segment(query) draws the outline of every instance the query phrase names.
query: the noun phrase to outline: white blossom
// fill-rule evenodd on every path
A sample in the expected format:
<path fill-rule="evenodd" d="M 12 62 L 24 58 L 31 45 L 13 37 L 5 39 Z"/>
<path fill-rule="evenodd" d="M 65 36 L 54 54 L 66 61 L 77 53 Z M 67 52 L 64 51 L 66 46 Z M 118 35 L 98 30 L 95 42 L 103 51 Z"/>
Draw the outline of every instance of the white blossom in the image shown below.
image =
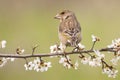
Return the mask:
<path fill-rule="evenodd" d="M 85 46 L 80 43 L 79 42 L 78 46 L 80 50 L 86 49 L 85 48 Z"/>
<path fill-rule="evenodd" d="M 112 43 L 106 47 L 111 48 L 115 51 L 116 51 L 116 53 L 114 57 L 111 61 L 113 64 L 113 65 L 117 65 L 117 63 L 120 59 L 120 38 L 114 40 L 112 40 Z"/>
<path fill-rule="evenodd" d="M 48 68 L 52 67 L 51 64 L 51 62 L 46 62 L 42 61 L 38 58 L 37 57 L 34 61 L 35 66 L 34 67 L 34 71 L 35 69 L 38 73 L 39 71 L 43 72 L 48 70 Z"/>
<path fill-rule="evenodd" d="M 22 55 L 25 51 L 23 48 L 21 51 L 21 53 Z"/>
<path fill-rule="evenodd" d="M 101 59 L 99 57 L 93 58 L 90 57 L 89 60 L 89 64 L 92 68 L 93 67 L 101 66 Z"/>
<path fill-rule="evenodd" d="M 92 36 L 92 41 L 95 42 L 96 40 L 96 36 L 92 35 L 91 38 Z"/>
<path fill-rule="evenodd" d="M 79 43 L 77 48 L 74 49 L 74 51 L 84 50 L 85 48 L 85 46 L 80 43 Z"/>
<path fill-rule="evenodd" d="M 114 70 L 110 71 L 110 72 L 108 76 L 109 77 L 115 78 L 117 75 L 116 75 L 118 72 L 118 70 Z"/>
<path fill-rule="evenodd" d="M 70 67 L 72 66 L 68 63 L 67 62 L 63 63 L 63 66 L 68 69 L 72 68 Z"/>
<path fill-rule="evenodd" d="M 81 63 L 86 64 L 89 62 L 89 59 L 85 57 L 83 59 L 82 57 Z"/>
<path fill-rule="evenodd" d="M 89 65 L 93 67 L 96 66 L 94 61 L 89 61 Z"/>
<path fill-rule="evenodd" d="M 34 58 L 34 62 L 33 60 L 34 64 L 36 64 L 40 63 L 40 58 L 38 57 L 37 56 L 35 60 Z"/>
<path fill-rule="evenodd" d="M 61 43 L 60 44 L 59 49 L 59 53 L 63 53 L 65 51 L 66 47 L 66 46 Z"/>
<path fill-rule="evenodd" d="M 59 61 L 59 63 L 64 63 L 66 60 L 66 58 L 62 57 L 61 57 Z"/>
<path fill-rule="evenodd" d="M 15 59 L 16 58 L 10 58 L 10 60 L 12 63 Z"/>
<path fill-rule="evenodd" d="M 32 70 L 34 66 L 33 62 L 28 62 L 30 63 L 26 63 L 24 66 L 26 70 Z"/>
<path fill-rule="evenodd" d="M 68 55 L 66 59 L 66 57 L 61 57 L 59 61 L 60 64 L 64 64 L 62 65 L 68 69 L 72 68 L 71 67 L 71 61 Z"/>
<path fill-rule="evenodd" d="M 85 57 L 81 58 L 81 63 L 86 64 L 87 64 L 92 67 L 102 66 L 101 65 L 101 58 L 99 57 L 89 56 L 91 57 L 86 58 L 88 57 Z"/>
<path fill-rule="evenodd" d="M 49 70 L 48 69 L 48 68 L 52 67 L 51 64 L 51 62 L 46 62 L 44 63 L 45 67 L 45 71 Z"/>
<path fill-rule="evenodd" d="M 7 63 L 7 59 L 3 57 L 4 58 L 0 59 L 0 67 L 2 67 Z"/>
<path fill-rule="evenodd" d="M 34 70 L 38 71 L 37 72 L 41 71 L 42 72 L 47 71 L 49 67 L 53 67 L 51 66 L 51 62 L 46 62 L 42 64 L 39 64 L 35 65 Z"/>
<path fill-rule="evenodd" d="M 111 63 L 112 61 L 113 65 L 117 65 L 117 64 L 120 59 L 120 55 L 119 57 L 115 56 L 116 57 L 112 58 Z"/>
<path fill-rule="evenodd" d="M 77 60 L 75 63 L 75 68 L 74 66 L 75 70 L 77 70 L 79 65 Z"/>
<path fill-rule="evenodd" d="M 14 58 L 6 58 L 6 59 L 11 61 L 12 62 L 16 59 Z"/>
<path fill-rule="evenodd" d="M 108 75 L 108 77 L 110 77 L 115 78 L 118 72 L 118 70 L 112 68 L 111 70 L 109 67 L 106 67 L 103 69 L 103 73 Z"/>
<path fill-rule="evenodd" d="M 105 74 L 109 74 L 111 70 L 109 67 L 105 67 L 105 69 L 104 67 L 102 73 Z"/>
<path fill-rule="evenodd" d="M 41 71 L 42 72 L 47 71 L 49 67 L 53 67 L 51 66 L 51 62 L 46 62 L 44 63 L 39 63 L 35 65 L 34 70 L 38 71 L 37 72 Z"/>
<path fill-rule="evenodd" d="M 6 58 L 2 57 L 4 58 L 0 59 L 0 67 L 3 67 L 7 62 L 8 61 L 10 60 L 12 62 L 16 59 L 14 58 Z"/>
<path fill-rule="evenodd" d="M 6 40 L 2 40 L 1 42 L 1 46 L 0 44 L 1 48 L 5 48 L 6 46 L 6 42 L 7 44 Z"/>
<path fill-rule="evenodd" d="M 94 50 L 95 54 L 101 59 L 102 59 L 106 56 L 103 54 L 101 54 L 99 50 Z"/>
<path fill-rule="evenodd" d="M 91 35 L 92 39 L 92 42 L 100 41 L 100 40 L 97 36 Z"/>
<path fill-rule="evenodd" d="M 50 53 L 56 53 L 57 49 L 57 45 L 52 45 L 54 46 L 50 46 Z"/>
<path fill-rule="evenodd" d="M 17 51 L 15 52 L 19 55 L 24 53 L 26 51 L 24 49 L 18 48 L 15 50 Z"/>
<path fill-rule="evenodd" d="M 112 39 L 112 44 L 108 45 L 108 48 L 112 48 L 116 49 L 120 48 L 120 38 L 117 39 L 113 40 Z"/>
<path fill-rule="evenodd" d="M 57 45 L 50 46 L 50 53 L 60 53 L 64 52 L 64 51 L 66 47 L 67 46 L 65 46 L 61 44 L 59 45 L 61 46 Z"/>

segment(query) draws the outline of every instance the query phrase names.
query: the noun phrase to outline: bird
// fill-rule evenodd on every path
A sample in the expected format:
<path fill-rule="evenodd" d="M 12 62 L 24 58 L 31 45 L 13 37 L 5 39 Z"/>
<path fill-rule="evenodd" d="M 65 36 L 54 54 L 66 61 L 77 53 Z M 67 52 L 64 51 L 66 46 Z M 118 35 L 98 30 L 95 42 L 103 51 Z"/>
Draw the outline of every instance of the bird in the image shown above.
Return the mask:
<path fill-rule="evenodd" d="M 77 19 L 74 12 L 73 12 L 69 10 L 64 10 L 58 13 L 57 14 L 54 18 L 59 20 L 60 22 L 58 29 L 58 34 L 60 42 L 60 46 L 62 46 L 62 50 L 63 50 L 67 49 L 65 48 L 69 46 L 70 47 L 74 47 L 74 49 L 79 47 L 78 46 L 78 45 L 82 39 L 81 31 L 81 27 L 80 24 Z"/>

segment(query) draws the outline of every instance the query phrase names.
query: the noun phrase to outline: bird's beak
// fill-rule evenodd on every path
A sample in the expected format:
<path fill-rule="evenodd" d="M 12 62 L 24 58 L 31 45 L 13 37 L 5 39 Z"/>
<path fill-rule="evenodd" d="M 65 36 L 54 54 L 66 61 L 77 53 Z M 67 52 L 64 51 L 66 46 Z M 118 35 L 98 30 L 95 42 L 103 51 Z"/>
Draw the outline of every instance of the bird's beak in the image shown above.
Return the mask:
<path fill-rule="evenodd" d="M 54 18 L 55 19 L 60 19 L 61 18 L 58 13 Z"/>

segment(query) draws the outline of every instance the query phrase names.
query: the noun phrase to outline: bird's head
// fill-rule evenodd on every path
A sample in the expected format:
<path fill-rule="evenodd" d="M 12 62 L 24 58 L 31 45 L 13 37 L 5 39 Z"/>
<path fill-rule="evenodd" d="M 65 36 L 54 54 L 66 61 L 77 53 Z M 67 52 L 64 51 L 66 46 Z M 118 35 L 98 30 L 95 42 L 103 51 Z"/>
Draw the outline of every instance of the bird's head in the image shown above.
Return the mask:
<path fill-rule="evenodd" d="M 75 17 L 74 13 L 71 11 L 67 10 L 63 10 L 63 11 L 59 13 L 53 18 L 58 19 L 61 21 Z"/>

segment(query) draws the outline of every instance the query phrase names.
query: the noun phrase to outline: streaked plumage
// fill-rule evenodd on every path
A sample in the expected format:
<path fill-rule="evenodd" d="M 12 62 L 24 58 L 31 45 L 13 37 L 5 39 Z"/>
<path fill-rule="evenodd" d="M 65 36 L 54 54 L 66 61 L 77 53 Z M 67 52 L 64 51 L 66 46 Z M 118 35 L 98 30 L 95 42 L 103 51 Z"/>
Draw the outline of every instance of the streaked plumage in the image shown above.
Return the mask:
<path fill-rule="evenodd" d="M 63 45 L 67 46 L 78 47 L 78 43 L 81 41 L 81 28 L 79 22 L 78 22 L 76 17 L 74 13 L 73 12 L 68 10 L 65 10 L 61 12 L 56 15 L 55 18 L 60 20 L 60 23 L 58 31 L 60 41 L 62 44 Z"/>

